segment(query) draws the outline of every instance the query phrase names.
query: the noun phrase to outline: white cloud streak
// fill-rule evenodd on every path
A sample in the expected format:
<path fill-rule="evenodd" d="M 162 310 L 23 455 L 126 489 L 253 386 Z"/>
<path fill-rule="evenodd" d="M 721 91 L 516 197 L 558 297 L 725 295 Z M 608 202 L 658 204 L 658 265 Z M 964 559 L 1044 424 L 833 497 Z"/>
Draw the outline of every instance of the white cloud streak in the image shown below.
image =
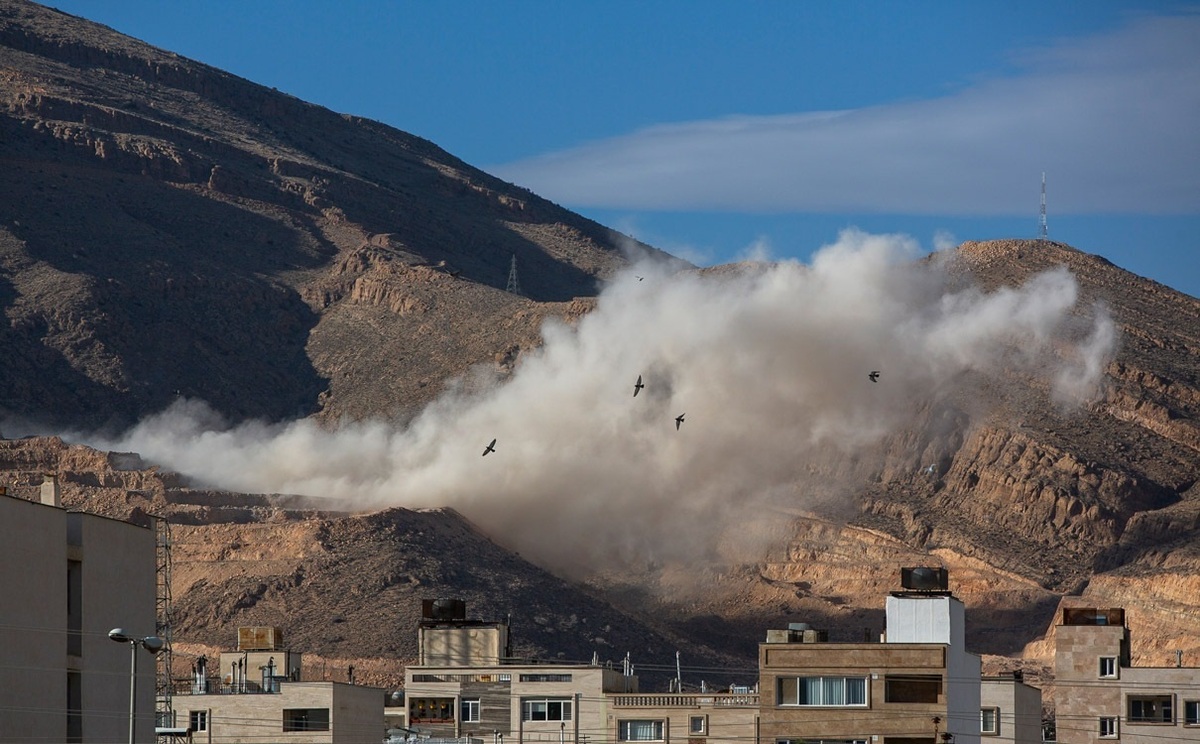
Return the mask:
<path fill-rule="evenodd" d="M 1100 314 L 1091 335 L 1075 329 L 1078 294 L 1074 278 L 1063 269 L 1040 275 L 1022 287 L 987 293 L 963 284 L 942 253 L 928 261 L 912 239 L 848 231 L 806 265 L 794 261 L 701 272 L 670 273 L 669 267 L 640 264 L 605 288 L 595 310 L 572 327 L 556 322 L 544 327 L 544 346 L 522 357 L 512 377 L 501 381 L 488 367 L 475 371 L 482 382 L 451 389 L 405 427 L 378 420 L 329 431 L 310 421 L 221 427 L 200 402 L 183 402 L 137 426 L 116 442 L 84 437 L 101 448 L 132 451 L 203 482 L 229 490 L 336 497 L 363 508 L 454 506 L 497 539 L 544 565 L 568 572 L 662 561 L 701 561 L 737 544 L 742 551 L 761 546 L 747 520 L 772 506 L 810 508 L 817 493 L 851 493 L 865 486 L 845 463 L 879 456 L 890 436 L 918 426 L 930 402 L 964 384 L 964 372 L 1034 374 L 1079 400 L 1095 394 L 1115 330 Z M 635 398 L 633 382 L 641 374 L 647 387 Z M 725 560 L 754 560 L 758 555 L 721 556 Z M 878 383 L 867 379 L 871 369 L 883 372 Z M 496 452 L 480 456 L 494 436 Z M 687 415 L 678 431 L 673 419 Z"/>
<path fill-rule="evenodd" d="M 718 120 L 659 125 L 622 136 L 491 168 L 497 175 L 572 207 L 650 210 L 720 210 L 754 212 L 879 213 L 982 216 L 1028 214 L 1035 205 L 1039 174 L 1047 171 L 1056 213 L 1196 214 L 1200 209 L 1200 138 L 1195 135 L 1200 116 L 1200 13 L 1169 17 L 1143 17 L 1112 33 L 1067 41 L 1021 56 L 1019 75 L 988 79 L 943 98 L 856 109 L 773 116 L 732 116 Z"/>

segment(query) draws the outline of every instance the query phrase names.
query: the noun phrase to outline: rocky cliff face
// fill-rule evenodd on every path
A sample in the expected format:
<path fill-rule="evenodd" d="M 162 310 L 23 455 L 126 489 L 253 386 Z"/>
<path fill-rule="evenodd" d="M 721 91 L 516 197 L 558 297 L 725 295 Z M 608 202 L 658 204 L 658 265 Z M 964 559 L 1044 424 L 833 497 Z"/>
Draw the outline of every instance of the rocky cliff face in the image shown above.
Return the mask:
<path fill-rule="evenodd" d="M 0 174 L 0 350 L 13 373 L 0 380 L 0 410 L 64 426 L 125 425 L 182 397 L 204 399 L 232 420 L 318 415 L 331 421 L 375 415 L 408 415 L 463 369 L 532 344 L 540 318 L 568 313 L 573 298 L 594 296 L 601 281 L 625 262 L 621 249 L 635 242 L 477 170 L 425 140 L 362 118 L 344 116 L 136 41 L 89 22 L 20 0 L 4 0 L 0 9 L 0 134 L 5 143 Z M 504 292 L 514 256 L 523 297 Z"/>

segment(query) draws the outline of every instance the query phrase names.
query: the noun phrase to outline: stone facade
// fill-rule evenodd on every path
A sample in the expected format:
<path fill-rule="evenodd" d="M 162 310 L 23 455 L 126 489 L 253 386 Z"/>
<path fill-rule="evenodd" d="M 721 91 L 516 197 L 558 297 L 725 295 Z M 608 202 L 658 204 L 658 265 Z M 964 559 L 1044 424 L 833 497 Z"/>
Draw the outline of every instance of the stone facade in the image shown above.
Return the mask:
<path fill-rule="evenodd" d="M 1131 663 L 1129 628 L 1125 625 L 1125 609 L 1065 608 L 1055 629 L 1055 699 L 1057 740 L 1063 744 L 1103 744 L 1118 740 L 1127 744 L 1156 744 L 1164 740 L 1200 742 L 1200 667 L 1134 667 Z"/>

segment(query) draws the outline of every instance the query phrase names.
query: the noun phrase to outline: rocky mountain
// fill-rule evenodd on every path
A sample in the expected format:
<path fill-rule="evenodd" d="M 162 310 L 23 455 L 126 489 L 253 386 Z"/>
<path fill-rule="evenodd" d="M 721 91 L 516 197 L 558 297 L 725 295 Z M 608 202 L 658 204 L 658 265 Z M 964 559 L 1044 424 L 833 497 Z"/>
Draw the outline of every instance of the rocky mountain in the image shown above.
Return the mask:
<path fill-rule="evenodd" d="M 765 629 L 800 619 L 828 629 L 836 641 L 876 636 L 882 629 L 883 596 L 896 587 L 899 566 L 936 563 L 950 568 L 951 587 L 968 605 L 969 646 L 988 655 L 988 666 L 1044 673 L 1059 605 L 1124 606 L 1133 631 L 1135 663 L 1200 663 L 1200 554 L 1200 301 L 1053 241 L 966 242 L 947 260 L 951 271 L 986 290 L 1018 285 L 1048 268 L 1066 266 L 1080 284 L 1079 314 L 1109 313 L 1121 343 L 1103 370 L 1102 396 L 1078 409 L 1058 406 L 1043 380 L 1015 372 L 968 371 L 971 386 L 923 405 L 918 424 L 889 438 L 879 454 L 836 465 L 854 492 L 838 509 L 782 504 L 744 518 L 764 524 L 777 539 L 762 560 L 677 564 L 666 562 L 563 580 L 521 558 L 451 509 L 344 511 L 331 502 L 206 490 L 133 454 L 102 452 L 48 436 L 0 441 L 0 481 L 13 495 L 36 499 L 45 473 L 56 475 L 66 505 L 141 522 L 154 513 L 172 522 L 176 643 L 186 654 L 228 647 L 237 624 L 279 625 L 322 675 L 354 662 L 363 681 L 390 685 L 415 651 L 415 616 L 424 597 L 464 597 L 474 617 L 512 616 L 520 653 L 545 658 L 632 657 L 652 672 L 682 651 L 687 666 L 717 683 L 751 668 Z M 536 346 L 546 318 L 587 319 L 599 285 L 627 261 L 622 251 L 653 251 L 465 164 L 427 142 L 377 123 L 331 112 L 35 4 L 0 0 L 0 352 L 0 412 L 60 427 L 122 426 L 183 397 L 206 400 L 230 420 L 312 417 L 332 427 L 344 419 L 411 415 L 454 378 L 481 363 L 503 375 Z M 515 255 L 522 293 L 505 291 Z M 976 406 L 970 391 L 986 391 L 996 405 Z"/>

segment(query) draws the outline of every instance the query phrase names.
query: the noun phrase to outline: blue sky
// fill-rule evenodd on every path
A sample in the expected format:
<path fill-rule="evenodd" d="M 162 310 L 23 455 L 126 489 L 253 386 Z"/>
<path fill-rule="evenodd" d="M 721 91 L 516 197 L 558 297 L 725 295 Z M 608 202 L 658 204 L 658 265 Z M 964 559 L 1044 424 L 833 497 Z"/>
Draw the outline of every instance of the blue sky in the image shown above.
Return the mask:
<path fill-rule="evenodd" d="M 908 233 L 926 246 L 1037 234 L 1041 175 L 1046 172 L 1049 236 L 1200 297 L 1200 3 L 1026 0 L 954 2 L 778 1 L 438 2 L 271 0 L 55 0 L 49 5 L 337 111 L 367 116 L 428 139 L 468 162 L 670 252 L 706 265 L 755 254 L 803 259 L 851 225 L 873 233 Z"/>

